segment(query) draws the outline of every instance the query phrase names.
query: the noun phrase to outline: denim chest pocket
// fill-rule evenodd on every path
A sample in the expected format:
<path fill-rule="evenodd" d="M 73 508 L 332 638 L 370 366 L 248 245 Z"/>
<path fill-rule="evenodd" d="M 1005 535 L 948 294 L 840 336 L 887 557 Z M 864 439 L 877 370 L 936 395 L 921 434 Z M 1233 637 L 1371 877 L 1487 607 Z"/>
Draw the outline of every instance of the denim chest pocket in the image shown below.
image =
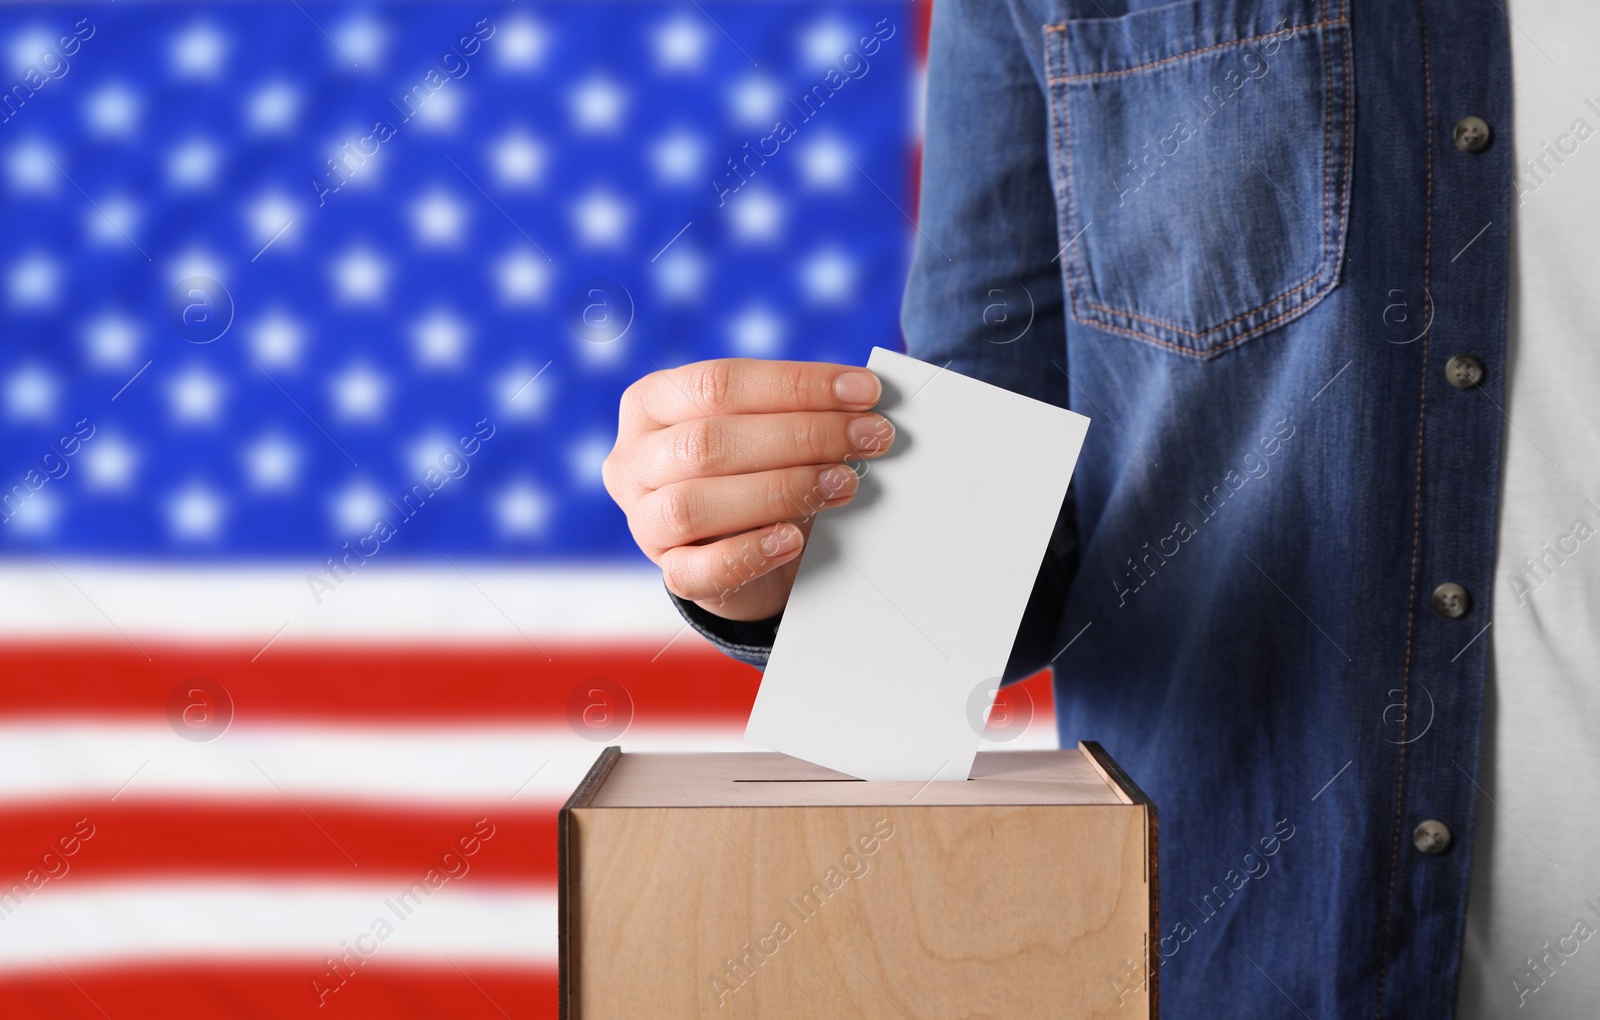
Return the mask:
<path fill-rule="evenodd" d="M 1347 0 L 1185 0 L 1115 18 L 1069 20 L 1044 26 L 1054 187 L 1071 315 L 1079 322 L 1198 358 L 1209 358 L 1303 315 L 1337 287 L 1341 270 L 1350 186 L 1353 88 Z"/>

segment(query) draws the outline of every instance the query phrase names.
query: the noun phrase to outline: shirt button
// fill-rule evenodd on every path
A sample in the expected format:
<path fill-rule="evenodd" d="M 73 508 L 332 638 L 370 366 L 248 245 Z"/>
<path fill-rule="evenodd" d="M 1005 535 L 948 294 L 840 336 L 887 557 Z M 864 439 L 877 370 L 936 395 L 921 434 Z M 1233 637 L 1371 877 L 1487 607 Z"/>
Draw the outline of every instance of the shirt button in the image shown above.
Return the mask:
<path fill-rule="evenodd" d="M 1435 855 L 1442 853 L 1449 848 L 1452 838 L 1449 829 L 1440 821 L 1429 819 L 1418 824 L 1413 832 L 1413 843 L 1417 850 L 1424 854 Z"/>
<path fill-rule="evenodd" d="M 1432 607 L 1438 615 L 1448 619 L 1456 619 L 1465 615 L 1469 607 L 1469 597 L 1465 589 L 1458 584 L 1448 582 L 1440 585 L 1433 591 L 1431 599 Z"/>
<path fill-rule="evenodd" d="M 1453 136 L 1454 143 L 1459 150 L 1469 153 L 1479 153 L 1490 144 L 1491 132 L 1489 125 L 1482 119 L 1476 116 L 1468 116 L 1460 119 L 1454 127 Z"/>
<path fill-rule="evenodd" d="M 1445 367 L 1445 374 L 1448 382 L 1456 388 L 1466 390 L 1478 385 L 1485 375 L 1484 364 L 1477 358 L 1471 355 L 1459 354 L 1450 358 Z"/>

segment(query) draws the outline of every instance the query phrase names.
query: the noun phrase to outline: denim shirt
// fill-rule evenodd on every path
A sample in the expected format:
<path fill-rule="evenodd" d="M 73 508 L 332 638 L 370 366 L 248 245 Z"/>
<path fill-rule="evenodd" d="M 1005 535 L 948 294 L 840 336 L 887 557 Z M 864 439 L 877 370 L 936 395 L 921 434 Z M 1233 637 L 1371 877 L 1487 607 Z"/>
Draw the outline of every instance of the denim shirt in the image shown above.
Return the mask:
<path fill-rule="evenodd" d="M 1148 957 L 1167 1017 L 1452 1017 L 1473 851 L 1504 396 L 1509 198 L 1510 76 L 1506 15 L 1494 0 L 937 0 L 933 11 L 918 246 L 902 315 L 909 354 L 1081 412 L 1094 420 L 1007 670 L 1013 679 L 1052 665 L 1061 742 L 1098 739 L 1152 797 L 1160 810 L 1160 930 Z M 734 625 L 682 605 L 700 630 L 749 663 L 762 664 L 775 621 Z M 1482 382 L 1458 388 L 1456 354 L 1482 361 Z M 1449 840 L 1413 837 L 1428 819 L 1444 823 Z M 1139 960 L 1106 980 L 1136 984 Z"/>

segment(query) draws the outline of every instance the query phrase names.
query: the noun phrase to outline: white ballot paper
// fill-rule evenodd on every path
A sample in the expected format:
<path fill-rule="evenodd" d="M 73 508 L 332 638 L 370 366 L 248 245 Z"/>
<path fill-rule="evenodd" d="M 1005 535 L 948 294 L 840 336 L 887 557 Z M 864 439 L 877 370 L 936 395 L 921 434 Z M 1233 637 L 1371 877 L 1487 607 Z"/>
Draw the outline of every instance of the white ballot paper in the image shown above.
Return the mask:
<path fill-rule="evenodd" d="M 818 514 L 746 729 L 750 741 L 868 781 L 965 780 L 981 742 L 982 731 L 1066 492 L 1090 419 L 897 353 L 875 347 L 867 364 L 884 383 L 879 409 L 897 428 L 889 454 L 869 461 L 852 504 Z"/>

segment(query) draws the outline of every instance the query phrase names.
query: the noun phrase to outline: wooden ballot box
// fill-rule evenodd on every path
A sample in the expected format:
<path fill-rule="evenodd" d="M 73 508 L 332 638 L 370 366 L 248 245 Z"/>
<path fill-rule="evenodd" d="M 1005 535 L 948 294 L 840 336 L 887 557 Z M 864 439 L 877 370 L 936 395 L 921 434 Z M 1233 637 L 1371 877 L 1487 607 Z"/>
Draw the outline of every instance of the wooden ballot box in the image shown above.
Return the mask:
<path fill-rule="evenodd" d="M 968 782 L 865 782 L 777 753 L 641 754 L 608 747 L 559 814 L 560 1015 L 571 1020 L 658 1018 L 993 1018 L 1156 1017 L 1157 989 L 1151 942 L 1157 926 L 1157 828 L 1155 807 L 1096 743 L 1081 743 L 1075 750 L 980 752 Z"/>

